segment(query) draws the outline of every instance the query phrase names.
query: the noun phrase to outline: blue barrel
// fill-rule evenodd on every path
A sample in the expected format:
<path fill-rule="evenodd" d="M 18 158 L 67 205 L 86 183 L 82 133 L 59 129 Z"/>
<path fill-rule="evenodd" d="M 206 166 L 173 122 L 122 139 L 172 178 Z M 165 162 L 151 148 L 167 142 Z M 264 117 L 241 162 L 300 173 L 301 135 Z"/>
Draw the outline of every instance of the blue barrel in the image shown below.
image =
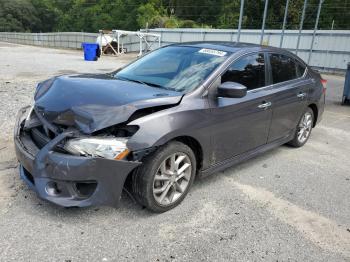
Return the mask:
<path fill-rule="evenodd" d="M 349 104 L 350 102 L 350 63 L 348 63 L 347 66 L 347 70 L 345 78 L 344 88 L 343 95 L 342 104 Z"/>
<path fill-rule="evenodd" d="M 99 47 L 99 45 L 95 43 L 90 43 L 84 42 L 86 43 L 82 43 L 82 47 L 84 51 L 84 60 L 89 61 L 96 61 L 97 59 L 97 54 Z"/>

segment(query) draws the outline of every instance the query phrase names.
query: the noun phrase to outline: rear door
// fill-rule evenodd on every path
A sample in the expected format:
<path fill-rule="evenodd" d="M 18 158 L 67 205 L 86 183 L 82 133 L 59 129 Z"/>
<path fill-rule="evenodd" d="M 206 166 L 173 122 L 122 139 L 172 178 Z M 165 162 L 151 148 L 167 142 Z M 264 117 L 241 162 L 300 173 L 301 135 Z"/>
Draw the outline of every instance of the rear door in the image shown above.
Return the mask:
<path fill-rule="evenodd" d="M 272 142 L 278 139 L 289 136 L 296 126 L 302 113 L 306 106 L 307 97 L 308 91 L 312 82 L 304 76 L 306 68 L 303 64 L 292 57 L 284 54 L 274 53 L 268 53 L 268 61 L 270 76 L 270 81 L 273 86 L 274 94 L 272 98 L 272 118 L 268 141 L 268 142 Z"/>

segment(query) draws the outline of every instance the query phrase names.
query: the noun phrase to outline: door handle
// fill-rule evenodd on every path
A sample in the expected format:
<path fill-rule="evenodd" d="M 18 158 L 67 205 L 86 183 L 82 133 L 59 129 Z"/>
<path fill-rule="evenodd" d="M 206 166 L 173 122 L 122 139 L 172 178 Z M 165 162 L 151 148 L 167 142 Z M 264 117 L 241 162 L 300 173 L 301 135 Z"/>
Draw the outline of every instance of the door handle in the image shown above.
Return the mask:
<path fill-rule="evenodd" d="M 306 93 L 300 93 L 296 96 L 299 98 L 304 98 L 306 95 Z"/>
<path fill-rule="evenodd" d="M 261 109 L 266 109 L 272 105 L 272 103 L 270 102 L 266 102 L 261 104 L 257 107 Z"/>

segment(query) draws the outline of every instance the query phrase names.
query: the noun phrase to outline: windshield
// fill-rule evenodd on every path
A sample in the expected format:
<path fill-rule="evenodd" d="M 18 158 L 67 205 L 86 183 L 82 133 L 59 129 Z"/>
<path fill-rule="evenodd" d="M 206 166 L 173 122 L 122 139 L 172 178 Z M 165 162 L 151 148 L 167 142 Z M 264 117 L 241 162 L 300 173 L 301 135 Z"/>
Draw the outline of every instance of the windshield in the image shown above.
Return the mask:
<path fill-rule="evenodd" d="M 123 69 L 116 74 L 115 77 L 122 80 L 138 82 L 152 86 L 186 93 L 199 86 L 222 62 L 226 60 L 230 53 L 217 50 L 193 47 L 177 46 L 168 46 L 170 47 L 161 48 L 141 58 Z"/>

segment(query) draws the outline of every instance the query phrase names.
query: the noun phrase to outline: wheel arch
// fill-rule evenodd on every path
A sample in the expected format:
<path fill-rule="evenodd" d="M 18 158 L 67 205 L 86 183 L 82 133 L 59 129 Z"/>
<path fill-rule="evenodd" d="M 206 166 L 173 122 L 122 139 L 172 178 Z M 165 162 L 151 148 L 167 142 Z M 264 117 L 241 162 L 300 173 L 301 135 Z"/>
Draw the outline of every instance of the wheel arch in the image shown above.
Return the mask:
<path fill-rule="evenodd" d="M 314 103 L 312 103 L 307 106 L 312 109 L 314 116 L 314 120 L 313 127 L 315 127 L 318 119 L 318 108 L 316 104 Z"/>
<path fill-rule="evenodd" d="M 198 140 L 190 136 L 178 136 L 167 142 L 176 141 L 180 142 L 191 148 L 191 149 L 195 155 L 197 164 L 197 170 L 200 170 L 202 166 L 203 160 L 203 149 L 201 145 Z"/>
<path fill-rule="evenodd" d="M 203 148 L 199 141 L 193 137 L 191 136 L 186 135 L 182 135 L 180 136 L 174 137 L 170 139 L 161 145 L 161 146 L 171 142 L 174 141 L 180 142 L 190 147 L 194 154 L 196 158 L 196 169 L 197 171 L 201 169 L 203 165 L 203 156 L 204 158 L 203 152 Z M 129 192 L 131 185 L 131 178 L 133 174 L 136 171 L 137 167 L 136 169 L 130 172 L 125 180 L 124 184 L 124 188 L 129 196 L 130 196 L 130 192 Z M 155 147 L 155 151 L 156 149 L 158 147 Z"/>

